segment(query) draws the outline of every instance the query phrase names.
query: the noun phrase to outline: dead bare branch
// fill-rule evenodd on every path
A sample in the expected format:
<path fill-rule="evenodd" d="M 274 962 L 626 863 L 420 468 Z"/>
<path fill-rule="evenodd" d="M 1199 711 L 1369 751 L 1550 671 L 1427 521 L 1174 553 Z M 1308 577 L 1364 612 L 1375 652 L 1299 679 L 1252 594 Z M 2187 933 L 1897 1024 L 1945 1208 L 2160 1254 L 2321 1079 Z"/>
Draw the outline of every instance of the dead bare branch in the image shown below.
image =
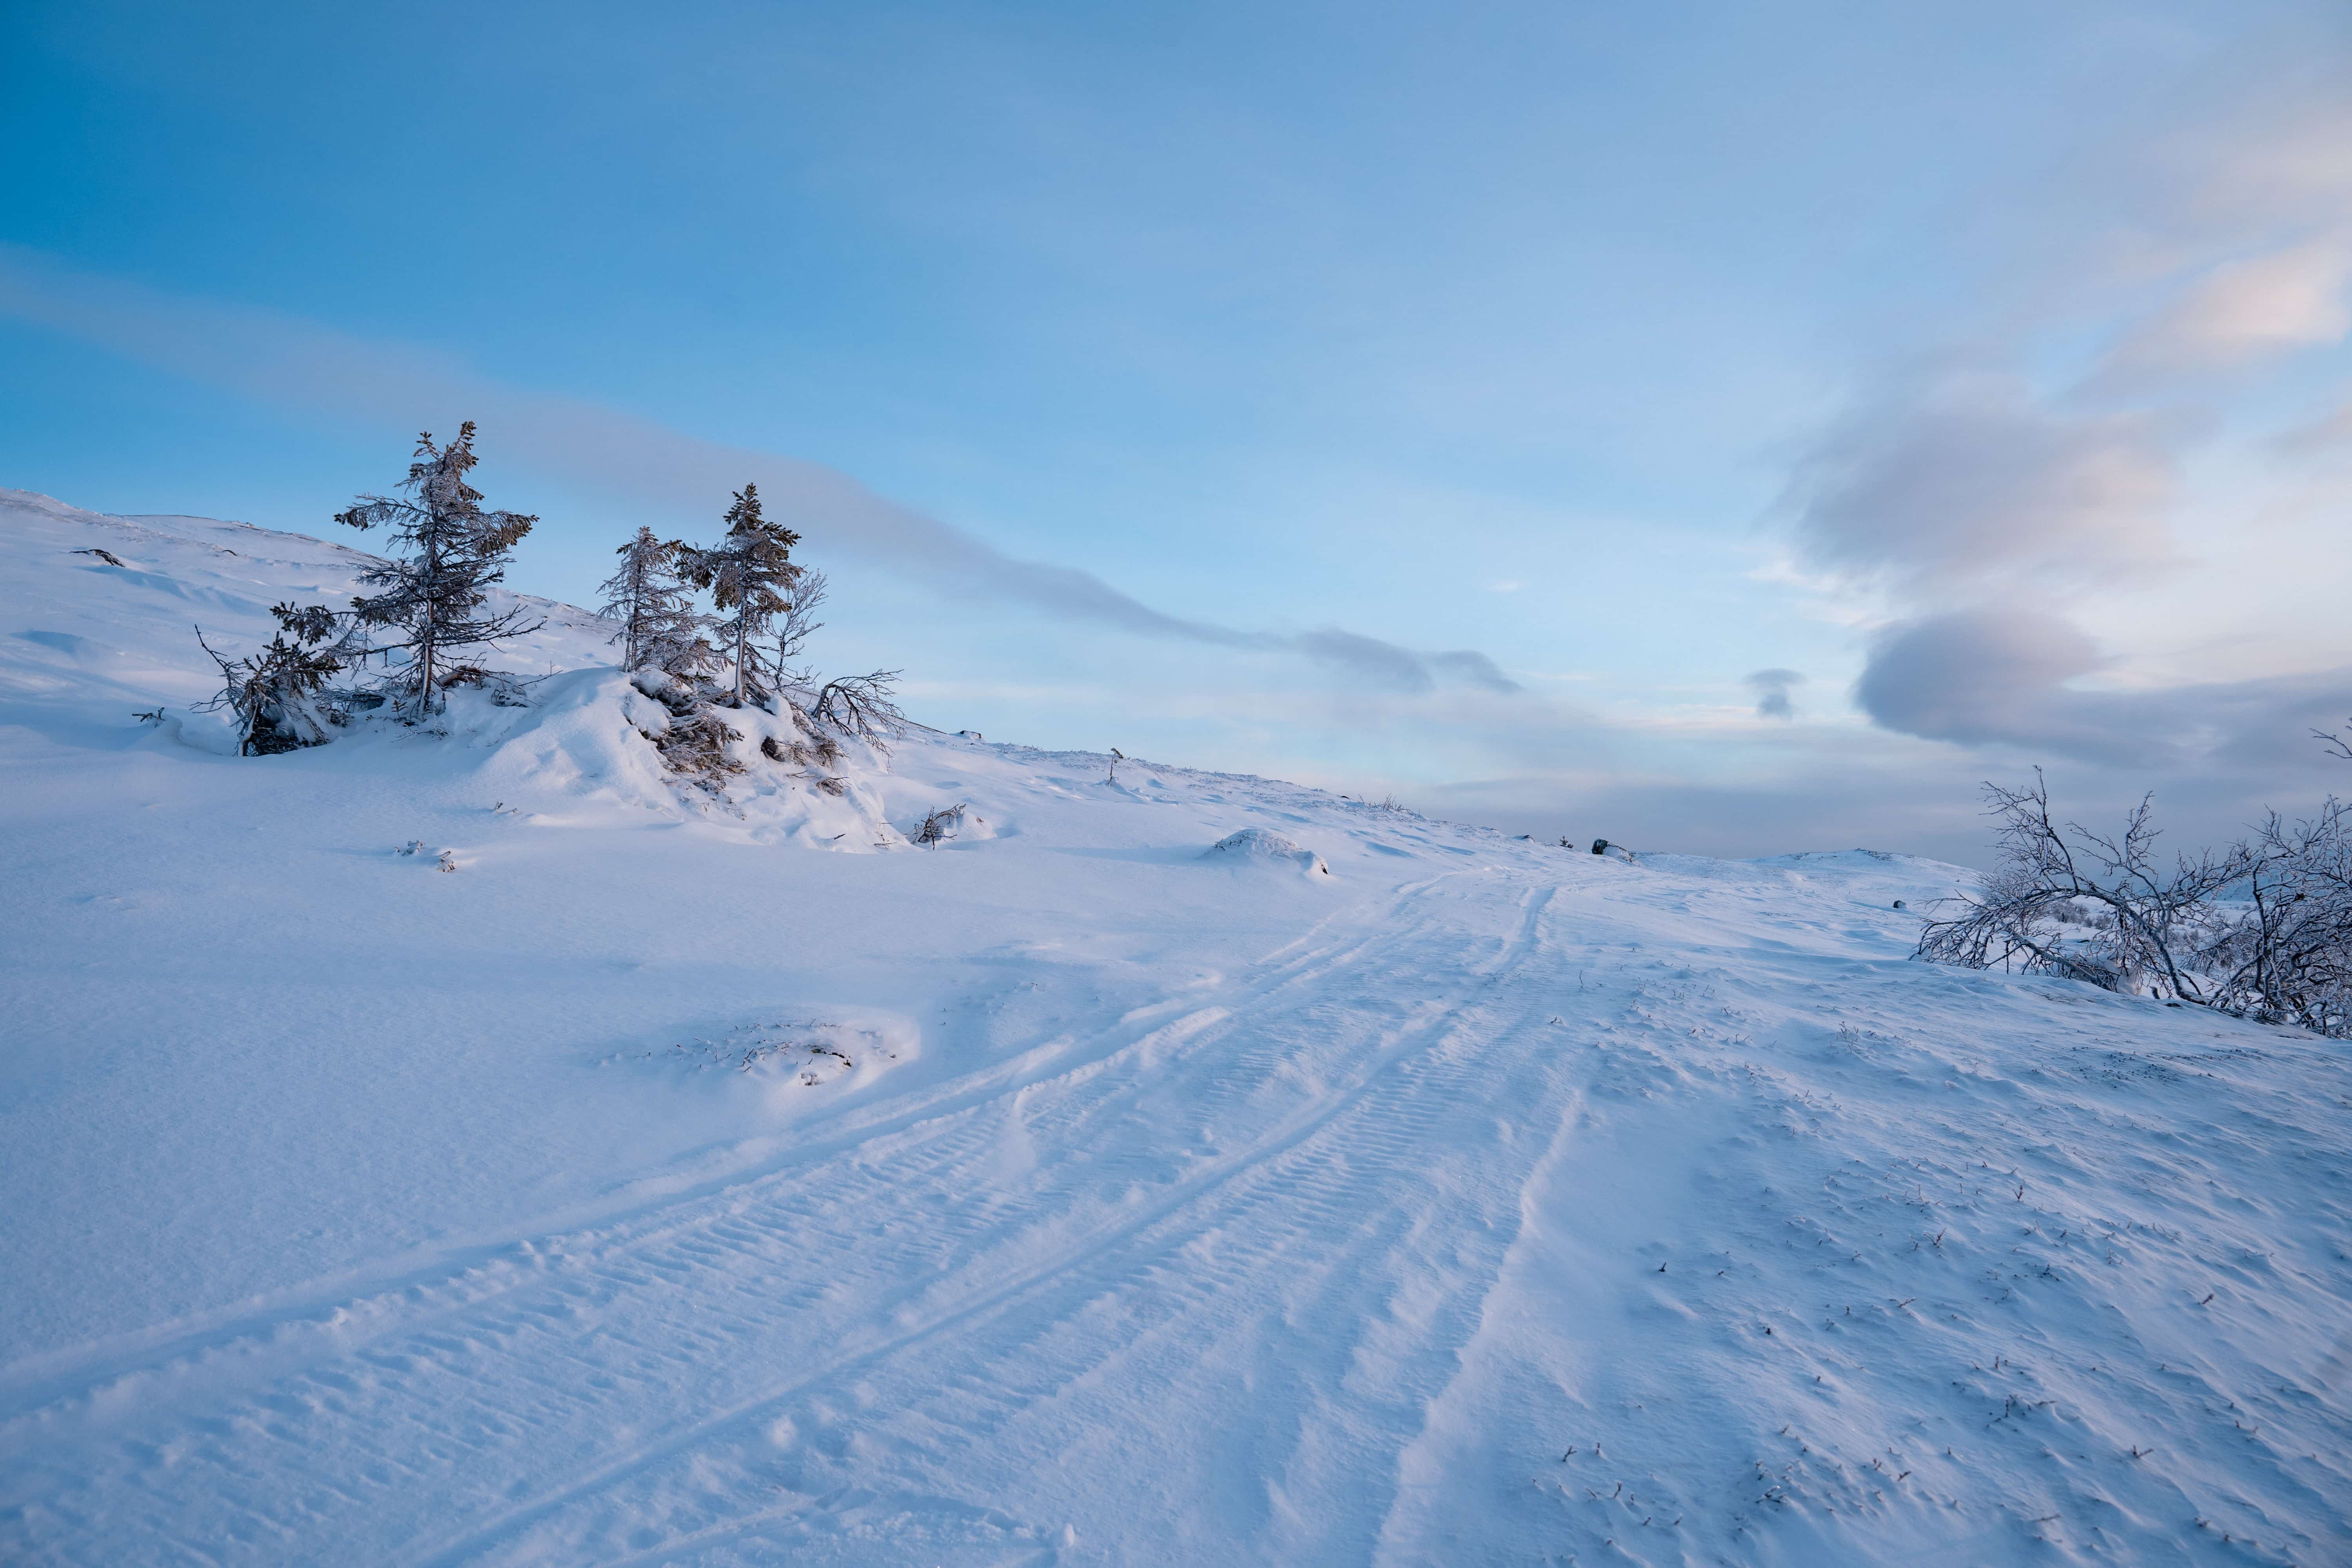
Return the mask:
<path fill-rule="evenodd" d="M 901 731 L 908 721 L 893 699 L 900 670 L 876 670 L 866 674 L 837 678 L 826 683 L 818 692 L 813 709 L 813 717 L 845 734 L 877 744 L 883 744 Z"/>

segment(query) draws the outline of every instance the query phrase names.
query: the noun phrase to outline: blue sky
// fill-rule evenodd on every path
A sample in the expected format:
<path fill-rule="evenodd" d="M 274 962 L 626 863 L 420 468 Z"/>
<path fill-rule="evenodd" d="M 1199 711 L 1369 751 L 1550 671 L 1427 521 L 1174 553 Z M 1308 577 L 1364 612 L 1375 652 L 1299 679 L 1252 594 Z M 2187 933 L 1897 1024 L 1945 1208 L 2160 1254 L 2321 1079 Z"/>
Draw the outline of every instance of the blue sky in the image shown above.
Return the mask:
<path fill-rule="evenodd" d="M 2304 731 L 2352 711 L 2346 285 L 2352 268 L 2352 23 L 2319 5 L 1129 6 L 173 6 L 13 5 L 0 30 L 0 482 L 110 511 L 193 511 L 318 532 L 352 493 L 395 478 L 414 431 L 478 418 L 492 500 L 542 513 L 515 585 L 583 600 L 629 528 L 705 533 L 746 477 L 782 501 L 836 586 L 822 662 L 905 667 L 919 717 L 1010 738 L 1298 777 L 1521 830 L 1739 854 L 1864 843 L 1975 858 L 1974 781 L 2040 763 L 2089 813 L 2152 786 L 2187 835 L 2226 830 L 2264 800 L 2294 807 L 2335 782 Z"/>

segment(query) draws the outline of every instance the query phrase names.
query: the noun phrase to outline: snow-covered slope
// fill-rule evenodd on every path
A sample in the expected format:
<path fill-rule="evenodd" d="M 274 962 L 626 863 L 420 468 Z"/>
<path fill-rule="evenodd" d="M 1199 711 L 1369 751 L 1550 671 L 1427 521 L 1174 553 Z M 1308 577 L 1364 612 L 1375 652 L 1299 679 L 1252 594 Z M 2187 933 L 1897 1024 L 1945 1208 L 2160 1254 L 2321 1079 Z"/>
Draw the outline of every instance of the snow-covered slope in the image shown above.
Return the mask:
<path fill-rule="evenodd" d="M 1915 909 L 1963 873 L 1858 850 L 1746 863 L 1576 854 L 1265 781 L 1179 770 L 918 735 L 835 798 L 754 768 L 721 803 L 664 778 L 589 618 L 562 607 L 506 664 L 549 679 L 528 710 L 459 707 L 445 738 L 379 731 L 268 760 L 225 755 L 189 621 L 230 640 L 257 636 L 276 598 L 340 598 L 362 559 L 339 546 L 198 519 L 111 519 L 0 491 L 0 1559 L 14 1563 L 2311 1563 L 2352 1561 L 2351 1073 L 2326 1042 L 2077 987 L 1908 964 Z M 936 850 L 905 842 L 927 811 L 965 804 L 965 830 Z M 1249 828 L 1289 848 L 1207 852 Z"/>

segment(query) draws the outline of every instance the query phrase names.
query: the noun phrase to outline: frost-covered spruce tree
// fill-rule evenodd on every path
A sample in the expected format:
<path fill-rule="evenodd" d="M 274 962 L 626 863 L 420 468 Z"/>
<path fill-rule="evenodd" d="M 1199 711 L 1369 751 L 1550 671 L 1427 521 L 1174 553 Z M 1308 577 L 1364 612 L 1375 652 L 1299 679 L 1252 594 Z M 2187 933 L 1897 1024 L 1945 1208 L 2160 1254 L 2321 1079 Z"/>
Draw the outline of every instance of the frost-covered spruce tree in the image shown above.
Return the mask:
<path fill-rule="evenodd" d="M 403 710 L 420 719 L 436 708 L 438 688 L 460 650 L 488 646 L 537 628 L 524 624 L 520 610 L 481 616 L 488 586 L 501 581 L 512 548 L 538 521 L 535 516 L 482 510 L 483 496 L 467 483 L 467 475 L 478 461 L 473 447 L 476 426 L 467 420 L 446 447 L 436 446 L 430 433 L 422 434 L 400 497 L 362 496 L 335 521 L 362 530 L 388 525 L 405 554 L 361 574 L 361 581 L 383 591 L 352 600 L 352 613 L 362 624 L 398 629 L 405 640 L 378 647 L 374 652 L 407 651 L 408 663 L 395 672 L 391 684 Z"/>
<path fill-rule="evenodd" d="M 329 723 L 341 721 L 340 712 L 328 704 L 327 681 L 367 650 L 356 645 L 351 627 L 338 629 L 336 615 L 322 605 L 301 606 L 283 602 L 271 608 L 279 630 L 258 653 L 232 660 L 213 648 L 198 629 L 199 643 L 220 667 L 224 689 L 197 710 L 228 709 L 237 720 L 240 755 L 270 755 L 327 742 Z"/>
<path fill-rule="evenodd" d="M 682 575 L 695 586 L 709 590 L 721 616 L 717 625 L 722 648 L 734 665 L 733 699 L 739 707 L 748 699 L 760 654 L 757 646 L 777 616 L 790 607 L 789 591 L 803 572 L 789 560 L 791 547 L 800 542 L 797 532 L 764 519 L 754 484 L 747 484 L 725 514 L 729 532 L 718 546 L 708 549 L 687 547 L 679 554 Z"/>
<path fill-rule="evenodd" d="M 625 670 L 658 670 L 674 676 L 695 677 L 709 671 L 716 653 L 703 635 L 709 620 L 696 610 L 677 570 L 682 543 L 659 540 L 649 528 L 640 527 L 635 537 L 619 548 L 620 567 L 600 588 L 606 597 L 599 614 L 620 624 L 611 640 L 623 644 Z"/>

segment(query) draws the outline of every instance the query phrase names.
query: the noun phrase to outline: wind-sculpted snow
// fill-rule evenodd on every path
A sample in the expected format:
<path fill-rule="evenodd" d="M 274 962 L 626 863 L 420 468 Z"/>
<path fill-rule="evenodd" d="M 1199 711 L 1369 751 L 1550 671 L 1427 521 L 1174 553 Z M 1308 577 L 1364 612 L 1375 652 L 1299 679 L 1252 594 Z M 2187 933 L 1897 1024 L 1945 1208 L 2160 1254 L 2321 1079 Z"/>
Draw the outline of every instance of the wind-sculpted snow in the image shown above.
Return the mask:
<path fill-rule="evenodd" d="M 1329 868 L 1320 857 L 1286 837 L 1264 828 L 1251 827 L 1234 832 L 1210 847 L 1203 858 L 1228 867 L 1246 866 L 1278 867 L 1309 876 L 1329 876 Z"/>
<path fill-rule="evenodd" d="M 245 760 L 208 748 L 188 605 L 227 635 L 258 634 L 271 601 L 348 580 L 350 552 L 200 520 L 110 520 L 47 503 L 0 509 L 0 799 L 9 1016 L 0 1063 L 0 1562 L 33 1563 L 2308 1563 L 2352 1561 L 2351 1073 L 2328 1042 L 2077 986 L 1907 963 L 1917 910 L 1964 872 L 1849 850 L 1748 863 L 1570 852 L 1248 778 L 923 736 L 847 763 L 841 796 L 752 766 L 719 797 L 667 775 L 595 626 L 565 611 L 509 665 L 541 680 L 528 710 L 457 698 L 442 737 L 371 729 L 316 750 Z M 1253 828 L 1321 856 L 1332 874 L 1216 874 L 1202 848 Z M 931 848 L 907 842 L 925 816 L 963 805 L 968 830 Z"/>

